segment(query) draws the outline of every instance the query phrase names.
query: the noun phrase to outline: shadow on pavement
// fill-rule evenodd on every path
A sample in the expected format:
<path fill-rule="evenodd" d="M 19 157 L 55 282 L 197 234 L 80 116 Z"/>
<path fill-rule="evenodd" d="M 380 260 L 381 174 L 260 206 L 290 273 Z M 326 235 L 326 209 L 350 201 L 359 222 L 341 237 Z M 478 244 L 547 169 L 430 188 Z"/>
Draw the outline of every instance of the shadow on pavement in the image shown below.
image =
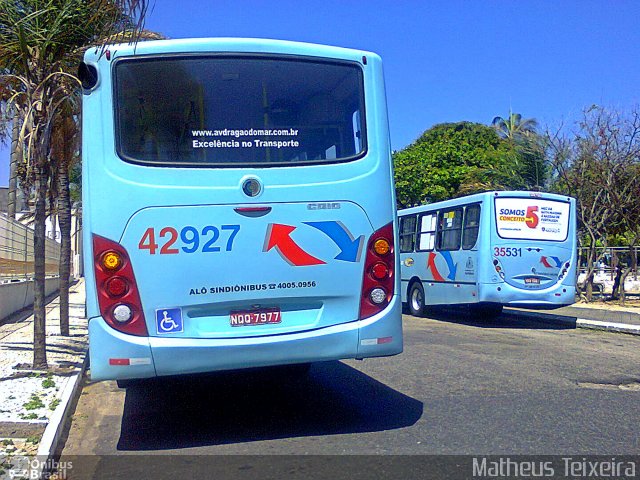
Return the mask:
<path fill-rule="evenodd" d="M 120 437 L 117 447 L 120 451 L 171 449 L 248 442 L 293 437 L 381 431 L 413 425 L 422 416 L 423 403 L 407 396 L 340 362 L 315 363 L 306 377 L 293 377 L 286 367 L 152 380 L 127 388 Z"/>
<path fill-rule="evenodd" d="M 59 346 L 48 344 L 47 347 L 47 353 L 66 354 L 80 354 L 87 350 L 86 344 L 79 342 L 75 342 L 75 345 L 69 343 L 69 344 Z M 33 342 L 12 342 L 12 343 L 4 345 L 3 349 L 10 351 L 33 351 Z M 70 338 L 68 337 L 57 337 L 60 338 Z"/>
<path fill-rule="evenodd" d="M 482 328 L 501 329 L 554 330 L 571 330 L 576 329 L 575 321 L 575 317 L 570 317 L 562 316 L 563 323 L 560 322 L 557 315 L 549 314 L 549 311 L 541 312 L 536 311 L 523 313 L 517 310 L 513 310 L 505 309 L 503 313 L 496 317 L 482 317 L 472 313 L 467 309 L 463 307 L 444 307 L 446 308 L 434 309 L 427 313 L 427 318 L 435 320 Z M 573 320 L 573 324 L 567 323 Z"/>

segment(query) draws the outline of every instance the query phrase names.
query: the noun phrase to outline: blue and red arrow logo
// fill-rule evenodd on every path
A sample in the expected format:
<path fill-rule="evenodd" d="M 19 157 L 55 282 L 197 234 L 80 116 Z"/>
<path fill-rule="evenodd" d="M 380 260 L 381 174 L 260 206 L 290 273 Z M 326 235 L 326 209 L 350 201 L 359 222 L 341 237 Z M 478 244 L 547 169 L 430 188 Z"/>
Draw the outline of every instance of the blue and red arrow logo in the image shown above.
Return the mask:
<path fill-rule="evenodd" d="M 431 270 L 434 280 L 440 282 L 444 282 L 445 280 L 440 273 L 436 265 L 435 261 L 437 254 L 434 252 L 430 252 L 428 257 L 427 266 L 427 270 Z M 441 253 L 446 263 L 449 270 L 447 277 L 449 280 L 454 281 L 456 276 L 457 268 L 457 263 L 454 263 L 453 259 L 450 252 L 445 251 Z"/>
<path fill-rule="evenodd" d="M 290 236 L 296 227 L 280 224 L 269 224 L 266 235 L 263 251 L 268 251 L 275 247 L 279 254 L 290 264 L 296 266 L 304 266 L 324 264 L 327 263 L 311 255 L 302 249 Z"/>
<path fill-rule="evenodd" d="M 276 223 L 268 225 L 263 249 L 264 253 L 274 248 L 286 262 L 295 266 L 305 266 L 325 264 L 326 262 L 308 253 L 291 238 L 291 234 L 297 227 Z M 321 221 L 319 222 L 303 222 L 303 223 L 320 231 L 332 240 L 341 251 L 334 258 L 341 261 L 352 262 L 359 262 L 364 241 L 364 234 L 355 239 L 350 231 L 341 222 L 335 221 Z"/>
<path fill-rule="evenodd" d="M 430 269 L 432 273 L 434 280 L 440 282 L 444 282 L 445 280 L 444 279 L 438 270 L 436 265 L 435 263 L 435 259 L 437 254 L 433 252 L 430 252 L 428 258 L 427 267 L 428 271 Z"/>
<path fill-rule="evenodd" d="M 341 250 L 335 259 L 350 262 L 358 262 L 361 254 L 364 235 L 354 239 L 351 233 L 342 222 L 332 221 L 322 221 L 318 222 L 303 222 L 321 231 L 329 237 Z"/>
<path fill-rule="evenodd" d="M 545 267 L 550 268 L 560 268 L 562 264 L 562 262 L 558 257 L 552 256 L 542 256 L 540 261 Z M 549 260 L 553 261 L 555 265 L 552 265 L 549 261 Z"/>

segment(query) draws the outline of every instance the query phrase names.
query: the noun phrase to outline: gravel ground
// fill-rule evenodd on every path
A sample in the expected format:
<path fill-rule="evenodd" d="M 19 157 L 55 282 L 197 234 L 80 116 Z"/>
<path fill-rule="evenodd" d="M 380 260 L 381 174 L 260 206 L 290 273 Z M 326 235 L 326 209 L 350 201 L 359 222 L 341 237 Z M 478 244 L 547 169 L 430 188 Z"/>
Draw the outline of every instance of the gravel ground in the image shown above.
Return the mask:
<path fill-rule="evenodd" d="M 10 479 L 29 478 L 29 472 L 31 465 L 31 459 L 36 455 L 38 446 L 34 439 L 4 439 L 0 440 L 0 444 L 2 447 L 2 452 L 0 455 L 0 479 Z"/>
<path fill-rule="evenodd" d="M 30 368 L 33 358 L 33 316 L 26 318 L 17 317 L 0 326 L 0 479 L 9 478 L 21 478 L 17 474 L 29 466 L 30 459 L 37 452 L 40 435 L 34 435 L 28 438 L 6 438 L 16 425 L 41 426 L 35 431 L 43 431 L 60 402 L 61 394 L 83 363 L 87 346 L 87 322 L 84 316 L 84 284 L 81 280 L 72 289 L 70 303 L 70 336 L 64 337 L 60 335 L 59 322 L 59 307 L 57 298 L 47 305 L 47 359 L 49 367 L 47 371 L 35 371 Z M 29 428 L 20 429 L 28 432 Z"/>
<path fill-rule="evenodd" d="M 9 380 L 3 380 L 0 384 L 0 422 L 18 422 L 27 420 L 33 422 L 42 422 L 46 423 L 59 403 L 59 398 L 62 390 L 68 380 L 68 376 L 45 374 L 37 372 L 15 372 L 14 375 L 28 375 L 21 378 L 13 378 Z"/>

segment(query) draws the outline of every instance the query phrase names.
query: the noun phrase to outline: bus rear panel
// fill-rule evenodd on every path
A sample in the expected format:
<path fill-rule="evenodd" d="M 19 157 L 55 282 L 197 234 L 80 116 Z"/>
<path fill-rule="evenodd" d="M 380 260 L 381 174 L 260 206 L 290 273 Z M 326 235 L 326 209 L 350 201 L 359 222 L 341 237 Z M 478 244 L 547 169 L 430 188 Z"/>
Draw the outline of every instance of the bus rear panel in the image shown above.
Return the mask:
<path fill-rule="evenodd" d="M 541 308 L 554 308 L 574 303 L 576 291 L 576 261 L 575 200 L 567 197 L 558 197 L 534 193 L 524 197 L 510 196 L 505 192 L 493 197 L 493 204 L 490 208 L 493 217 L 491 221 L 491 266 L 479 283 L 479 297 L 481 301 L 500 303 L 513 306 L 526 306 Z"/>
<path fill-rule="evenodd" d="M 414 306 L 414 313 L 425 306 L 463 304 L 479 307 L 487 307 L 486 312 L 499 312 L 502 306 L 518 306 L 541 309 L 556 308 L 574 303 L 576 288 L 576 266 L 577 262 L 575 200 L 569 197 L 537 192 L 510 192 L 506 191 L 477 194 L 400 211 L 401 292 L 404 302 Z"/>
<path fill-rule="evenodd" d="M 91 252 L 86 258 L 92 379 L 124 379 L 396 354 L 402 351 L 402 338 L 393 189 L 381 61 L 374 53 L 280 41 L 212 39 L 150 42 L 112 47 L 107 55 L 88 51 L 84 63 L 96 69 L 99 82 L 84 95 L 83 181 L 85 241 Z"/>

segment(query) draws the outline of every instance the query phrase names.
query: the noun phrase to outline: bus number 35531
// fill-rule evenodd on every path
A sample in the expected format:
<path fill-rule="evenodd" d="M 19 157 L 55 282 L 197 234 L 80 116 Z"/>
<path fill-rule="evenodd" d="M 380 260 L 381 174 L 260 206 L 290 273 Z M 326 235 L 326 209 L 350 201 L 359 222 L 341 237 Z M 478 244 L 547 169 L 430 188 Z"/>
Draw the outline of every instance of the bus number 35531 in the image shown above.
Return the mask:
<path fill-rule="evenodd" d="M 494 256 L 499 257 L 504 257 L 502 256 L 511 257 L 522 257 L 522 248 L 504 247 L 494 247 Z"/>

